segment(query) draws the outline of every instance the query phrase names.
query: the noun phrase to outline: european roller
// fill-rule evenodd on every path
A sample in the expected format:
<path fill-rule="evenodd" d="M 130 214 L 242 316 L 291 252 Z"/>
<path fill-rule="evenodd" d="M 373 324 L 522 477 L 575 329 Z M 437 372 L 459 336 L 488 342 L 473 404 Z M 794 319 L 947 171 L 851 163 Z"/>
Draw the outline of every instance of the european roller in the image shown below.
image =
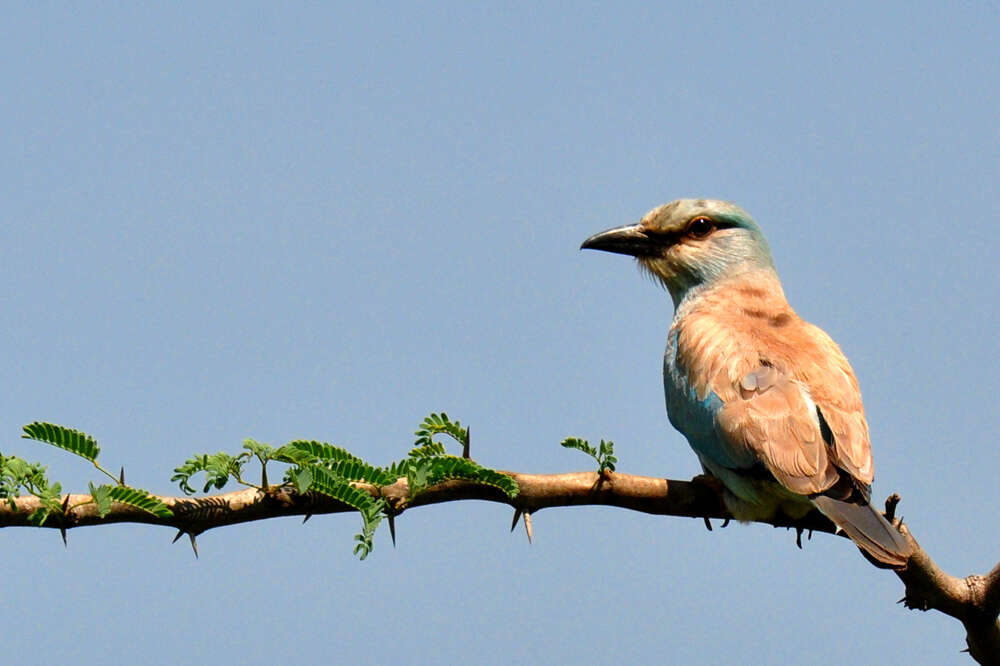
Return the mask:
<path fill-rule="evenodd" d="M 873 471 L 869 434 L 857 380 L 841 349 L 824 331 L 800 318 L 788 304 L 762 231 L 746 211 L 730 203 L 704 199 L 682 199 L 653 209 L 636 224 L 613 228 L 590 237 L 580 247 L 636 256 L 641 268 L 664 285 L 672 297 L 675 313 L 667 338 L 663 376 L 669 422 L 686 437 L 706 472 L 723 483 L 725 504 L 735 518 L 746 521 L 768 519 L 779 513 L 798 519 L 816 507 L 874 559 L 891 566 L 903 566 L 911 552 L 908 542 L 869 502 Z"/>

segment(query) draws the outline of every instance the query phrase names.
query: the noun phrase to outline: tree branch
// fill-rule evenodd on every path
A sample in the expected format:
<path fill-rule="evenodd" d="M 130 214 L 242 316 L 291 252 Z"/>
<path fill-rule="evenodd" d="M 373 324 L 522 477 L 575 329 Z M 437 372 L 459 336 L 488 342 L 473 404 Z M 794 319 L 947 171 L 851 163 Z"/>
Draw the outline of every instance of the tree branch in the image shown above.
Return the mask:
<path fill-rule="evenodd" d="M 411 499 L 406 478 L 380 488 L 362 484 L 358 487 L 383 498 L 394 515 L 419 506 L 462 500 L 482 500 L 508 504 L 523 516 L 546 508 L 591 505 L 613 506 L 652 514 L 711 519 L 732 519 L 722 500 L 721 485 L 706 476 L 684 481 L 606 472 L 601 474 L 590 472 L 540 475 L 506 472 L 518 483 L 519 495 L 512 500 L 495 487 L 464 481 L 450 481 L 426 488 Z M 194 498 L 158 496 L 175 514 L 165 519 L 128 505 L 116 503 L 103 519 L 88 495 L 69 495 L 64 514 L 52 516 L 44 526 L 64 530 L 78 527 L 116 523 L 142 523 L 172 527 L 193 536 L 218 527 L 271 518 L 345 512 L 354 509 L 317 493 L 300 494 L 287 486 L 272 486 L 263 490 L 254 488 Z M 903 527 L 915 550 L 906 567 L 895 571 L 906 587 L 903 602 L 908 608 L 939 611 L 964 623 L 969 654 L 980 664 L 1000 664 L 1000 563 L 987 574 L 957 578 L 942 571 Z M 28 517 L 41 503 L 35 496 L 22 496 L 0 504 L 0 527 L 33 526 Z M 815 510 L 798 521 L 782 516 L 763 522 L 775 526 L 835 534 L 835 526 Z"/>
<path fill-rule="evenodd" d="M 918 545 L 906 568 L 895 572 L 905 585 L 905 596 L 901 601 L 906 607 L 924 611 L 934 609 L 958 619 L 967 631 L 966 641 L 970 655 L 980 664 L 1000 664 L 1000 624 L 997 620 L 1000 609 L 1000 563 L 985 575 L 972 575 L 962 578 L 952 576 L 941 570 L 925 551 Z M 911 534 L 907 537 L 916 544 Z"/>

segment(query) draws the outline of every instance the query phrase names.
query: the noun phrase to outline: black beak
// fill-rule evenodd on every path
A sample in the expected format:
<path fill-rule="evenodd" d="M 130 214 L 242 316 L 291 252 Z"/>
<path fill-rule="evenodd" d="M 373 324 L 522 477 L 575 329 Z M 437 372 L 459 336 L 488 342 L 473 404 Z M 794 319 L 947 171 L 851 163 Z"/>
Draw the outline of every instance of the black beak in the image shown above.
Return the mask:
<path fill-rule="evenodd" d="M 633 224 L 609 229 L 598 233 L 590 237 L 583 242 L 580 249 L 593 249 L 639 257 L 656 256 L 660 255 L 664 249 L 662 240 L 647 234 L 639 224 Z"/>

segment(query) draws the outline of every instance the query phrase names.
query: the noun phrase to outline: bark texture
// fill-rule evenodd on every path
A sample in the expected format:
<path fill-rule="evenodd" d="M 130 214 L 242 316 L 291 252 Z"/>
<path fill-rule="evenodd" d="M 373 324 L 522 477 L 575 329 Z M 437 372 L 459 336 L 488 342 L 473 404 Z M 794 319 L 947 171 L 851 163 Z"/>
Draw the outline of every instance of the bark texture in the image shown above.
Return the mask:
<path fill-rule="evenodd" d="M 686 481 L 612 473 L 581 472 L 543 475 L 507 472 L 517 483 L 521 492 L 513 501 L 498 489 L 465 481 L 449 481 L 427 488 L 411 499 L 406 479 L 381 488 L 358 485 L 373 495 L 384 497 L 395 516 L 414 507 L 453 501 L 480 500 L 509 504 L 515 509 L 515 526 L 521 516 L 531 537 L 531 514 L 545 508 L 591 505 L 614 506 L 651 514 L 703 518 L 710 529 L 709 519 L 729 520 L 718 482 L 705 476 Z M 286 486 L 272 486 L 265 489 L 251 488 L 200 497 L 157 496 L 174 512 L 174 517 L 163 519 L 129 505 L 114 504 L 111 512 L 102 518 L 88 495 L 68 495 L 63 515 L 53 515 L 44 527 L 65 531 L 72 528 L 117 523 L 142 523 L 172 527 L 192 538 L 212 528 L 272 518 L 346 512 L 354 509 L 316 493 L 299 494 Z M 902 530 L 916 550 L 904 568 L 892 569 L 905 585 L 905 597 L 901 600 L 908 608 L 939 611 L 960 621 L 966 629 L 969 655 L 980 664 L 1000 665 L 1000 563 L 987 574 L 959 578 L 942 571 L 903 525 Z M 39 500 L 31 495 L 0 503 L 0 527 L 33 526 L 27 518 L 39 505 Z M 835 533 L 835 526 L 815 510 L 800 520 L 778 517 L 765 523 L 803 531 Z M 887 500 L 887 516 L 891 521 L 898 497 Z"/>

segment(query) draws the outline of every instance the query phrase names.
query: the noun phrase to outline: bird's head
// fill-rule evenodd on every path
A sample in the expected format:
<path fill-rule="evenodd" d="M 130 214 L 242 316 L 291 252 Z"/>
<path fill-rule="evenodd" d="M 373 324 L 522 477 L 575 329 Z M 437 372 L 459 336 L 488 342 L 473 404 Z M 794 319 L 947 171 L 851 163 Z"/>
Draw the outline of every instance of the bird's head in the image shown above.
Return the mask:
<path fill-rule="evenodd" d="M 690 290 L 748 271 L 774 268 L 768 245 L 760 229 L 747 212 L 728 202 L 705 199 L 680 199 L 651 210 L 636 224 L 613 228 L 594 235 L 583 242 L 580 249 L 595 249 L 635 256 L 642 268 L 659 281 L 669 290 L 676 306 Z"/>

